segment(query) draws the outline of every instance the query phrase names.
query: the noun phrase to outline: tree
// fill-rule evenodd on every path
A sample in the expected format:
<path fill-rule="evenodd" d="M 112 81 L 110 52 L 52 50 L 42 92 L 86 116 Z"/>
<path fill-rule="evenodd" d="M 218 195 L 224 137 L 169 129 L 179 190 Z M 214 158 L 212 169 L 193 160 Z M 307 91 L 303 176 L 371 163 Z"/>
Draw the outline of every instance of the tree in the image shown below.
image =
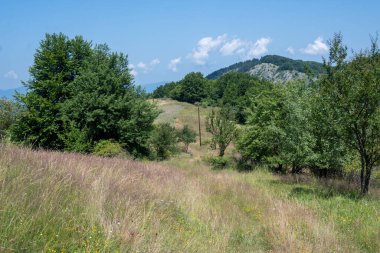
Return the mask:
<path fill-rule="evenodd" d="M 289 82 L 286 86 L 273 84 L 263 86 L 261 91 L 253 90 L 247 94 L 250 99 L 246 112 L 247 114 L 247 123 L 241 132 L 238 143 L 238 148 L 242 154 L 245 160 L 252 160 L 256 162 L 262 162 L 274 168 L 278 171 L 283 172 L 290 167 L 292 173 L 300 173 L 304 167 L 308 166 L 311 157 L 313 157 L 312 148 L 314 141 L 313 137 L 310 132 L 309 116 L 310 112 L 309 100 L 311 91 L 309 86 L 305 82 L 297 81 Z"/>
<path fill-rule="evenodd" d="M 245 110 L 249 100 L 246 95 L 248 91 L 261 90 L 261 86 L 266 85 L 265 81 L 261 81 L 247 73 L 229 72 L 220 77 L 216 82 L 214 89 L 213 94 L 216 100 L 218 100 L 221 106 L 225 107 L 234 112 L 235 117 L 238 123 L 244 124 L 246 119 Z"/>
<path fill-rule="evenodd" d="M 190 103 L 200 102 L 203 99 L 207 97 L 206 90 L 206 83 L 207 81 L 200 72 L 193 72 L 188 74 L 180 81 L 179 99 L 182 101 Z"/>
<path fill-rule="evenodd" d="M 285 105 L 283 109 L 285 116 L 281 126 L 286 134 L 285 137 L 282 153 L 282 158 L 285 164 L 291 165 L 291 173 L 301 173 L 303 168 L 308 166 L 314 154 L 312 148 L 315 142 L 312 133 L 311 135 L 310 114 L 311 113 L 310 100 L 312 90 L 306 81 L 294 81 L 286 83 L 286 86 L 280 86 L 284 89 L 283 98 Z"/>
<path fill-rule="evenodd" d="M 272 166 L 277 166 L 277 170 L 282 171 L 286 161 L 283 156 L 286 143 L 286 132 L 284 126 L 287 114 L 286 105 L 283 86 L 280 86 L 271 84 L 259 93 L 256 92 L 248 94 L 250 101 L 246 111 L 247 115 L 247 124 L 239 138 L 238 147 L 243 156 L 258 162 L 264 162 Z"/>
<path fill-rule="evenodd" d="M 86 131 L 88 142 L 97 142 L 101 140 L 112 139 L 119 143 L 131 154 L 136 156 L 149 154 L 149 137 L 153 129 L 153 121 L 157 117 L 158 113 L 154 106 L 143 97 L 133 85 L 132 78 L 128 68 L 128 61 L 126 55 L 111 52 L 107 45 L 97 45 L 83 68 L 79 77 L 66 88 L 71 98 L 66 101 L 61 105 L 62 111 L 62 117 L 65 122 L 74 122 L 75 127 Z"/>
<path fill-rule="evenodd" d="M 149 155 L 149 140 L 153 127 L 153 122 L 158 113 L 154 105 L 146 100 L 144 94 L 133 85 L 133 79 L 128 68 L 128 57 L 121 53 L 111 52 L 107 45 L 97 45 L 93 47 L 81 37 L 70 39 L 62 34 L 47 35 L 37 50 L 33 66 L 30 69 L 32 79 L 25 84 L 29 91 L 24 95 L 19 95 L 18 100 L 22 106 L 22 110 L 12 131 L 14 140 L 37 147 L 66 150 L 80 152 L 90 152 L 95 143 L 101 140 L 114 140 L 119 143 L 133 156 Z"/>
<path fill-rule="evenodd" d="M 80 69 L 84 62 L 91 53 L 91 43 L 84 41 L 82 37 L 78 36 L 70 40 L 67 36 L 61 34 L 46 34 L 45 39 L 41 41 L 40 46 L 35 53 L 34 63 L 30 69 L 31 80 L 22 84 L 28 88 L 28 92 L 24 95 L 19 94 L 17 98 L 22 107 L 22 111 L 17 119 L 17 123 L 13 129 L 12 137 L 14 141 L 29 144 L 35 147 L 42 147 L 52 149 L 63 149 L 64 143 L 60 136 L 64 129 L 64 124 L 60 116 L 60 104 L 69 98 L 66 88 L 80 73 Z"/>
<path fill-rule="evenodd" d="M 206 130 L 212 134 L 211 146 L 213 149 L 218 148 L 219 150 L 219 157 L 223 157 L 226 149 L 233 139 L 235 138 L 236 128 L 233 115 L 227 110 L 223 108 L 223 109 L 217 111 L 213 109 L 208 116 L 206 122 Z"/>
<path fill-rule="evenodd" d="M 184 148 L 185 152 L 188 152 L 188 148 L 190 143 L 192 143 L 196 142 L 196 136 L 197 136 L 196 132 L 191 129 L 188 125 L 185 125 L 178 133 L 178 137 L 180 142 L 183 142 L 185 146 Z"/>
<path fill-rule="evenodd" d="M 360 170 L 360 187 L 362 195 L 368 193 L 370 180 L 373 169 L 378 163 L 380 159 L 380 55 L 377 43 L 377 39 L 372 39 L 372 44 L 371 49 L 355 54 L 350 62 L 347 61 L 347 47 L 342 44 L 342 34 L 335 34 L 334 38 L 330 42 L 330 50 L 329 59 L 324 63 L 327 73 L 321 80 L 319 90 L 335 119 L 334 124 L 339 124 L 339 135 L 347 146 L 356 150 L 360 158 L 361 167 Z"/>
<path fill-rule="evenodd" d="M 156 126 L 155 129 L 152 134 L 151 137 L 150 141 L 153 152 L 158 160 L 163 160 L 168 158 L 172 154 L 176 152 L 177 151 L 177 147 L 176 145 L 177 141 L 177 137 L 175 128 L 169 125 L 171 124 L 168 123 L 164 123 Z"/>

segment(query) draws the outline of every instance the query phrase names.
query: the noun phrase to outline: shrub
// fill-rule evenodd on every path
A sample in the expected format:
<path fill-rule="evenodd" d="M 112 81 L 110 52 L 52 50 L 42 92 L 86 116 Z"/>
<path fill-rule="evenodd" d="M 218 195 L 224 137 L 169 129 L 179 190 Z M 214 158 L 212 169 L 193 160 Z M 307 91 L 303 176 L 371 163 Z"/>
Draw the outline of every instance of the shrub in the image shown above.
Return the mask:
<path fill-rule="evenodd" d="M 161 124 L 157 125 L 153 132 L 150 140 L 151 146 L 151 157 L 155 159 L 162 160 L 169 158 L 173 153 L 177 152 L 177 132 L 174 127 L 170 126 L 170 124 L 168 123 L 163 123 L 165 124 Z"/>
<path fill-rule="evenodd" d="M 94 149 L 93 154 L 100 156 L 107 157 L 115 157 L 120 156 L 118 157 L 125 155 L 125 151 L 124 150 L 120 144 L 112 140 L 101 140 L 95 145 Z"/>
<path fill-rule="evenodd" d="M 17 106 L 14 102 L 6 100 L 7 99 L 0 99 L 0 139 L 4 138 L 6 136 L 9 129 L 15 122 L 16 115 L 18 110 Z"/>
<path fill-rule="evenodd" d="M 88 130 L 86 129 L 82 129 L 82 130 L 76 127 L 75 126 L 73 122 L 69 122 L 71 123 L 67 124 L 65 132 L 61 135 L 61 139 L 62 137 L 64 143 L 64 147 L 66 151 L 84 153 L 90 152 L 93 144 L 89 139 L 88 141 Z"/>
<path fill-rule="evenodd" d="M 219 156 L 214 156 L 207 159 L 210 164 L 212 168 L 212 169 L 217 170 L 224 169 L 230 166 L 230 162 L 227 158 Z"/>
<path fill-rule="evenodd" d="M 184 150 L 187 154 L 188 150 L 188 147 L 190 143 L 192 143 L 196 142 L 196 139 L 197 135 L 195 131 L 191 129 L 188 125 L 185 125 L 182 129 L 178 131 L 178 137 L 179 141 L 183 142 L 184 144 Z"/>

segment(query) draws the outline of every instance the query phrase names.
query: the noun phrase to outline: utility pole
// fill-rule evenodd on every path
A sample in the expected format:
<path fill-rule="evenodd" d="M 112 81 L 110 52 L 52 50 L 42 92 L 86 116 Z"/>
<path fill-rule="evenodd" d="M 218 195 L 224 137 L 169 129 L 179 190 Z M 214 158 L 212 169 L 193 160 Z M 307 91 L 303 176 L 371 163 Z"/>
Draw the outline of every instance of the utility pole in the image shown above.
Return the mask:
<path fill-rule="evenodd" d="M 200 109 L 198 104 L 198 118 L 199 132 L 199 139 L 200 147 L 202 145 L 201 132 L 200 116 Z"/>

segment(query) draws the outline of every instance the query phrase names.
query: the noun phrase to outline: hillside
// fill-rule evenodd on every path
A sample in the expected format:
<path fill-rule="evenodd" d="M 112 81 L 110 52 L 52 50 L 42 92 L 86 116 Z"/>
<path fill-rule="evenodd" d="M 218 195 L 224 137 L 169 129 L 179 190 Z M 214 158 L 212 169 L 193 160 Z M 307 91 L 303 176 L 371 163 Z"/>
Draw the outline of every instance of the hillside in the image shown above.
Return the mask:
<path fill-rule="evenodd" d="M 226 73 L 233 71 L 244 73 L 248 73 L 254 76 L 267 80 L 277 82 L 284 83 L 290 80 L 307 79 L 307 72 L 309 72 L 316 76 L 323 73 L 323 67 L 321 63 L 310 61 L 295 60 L 288 58 L 276 55 L 268 55 L 258 59 L 254 59 L 242 62 L 236 63 L 228 67 L 217 70 L 206 76 L 206 78 L 211 79 L 217 79 Z"/>
<path fill-rule="evenodd" d="M 380 223 L 379 216 L 380 204 L 378 188 L 374 188 L 370 196 L 360 199 L 337 182 L 327 182 L 300 176 L 296 178 L 277 176 L 261 169 L 246 174 L 231 170 L 212 171 L 204 159 L 212 153 L 207 146 L 209 136 L 205 133 L 202 148 L 196 143 L 190 145 L 190 154 L 182 153 L 165 162 L 140 162 L 114 158 L 102 158 L 94 156 L 46 151 L 38 151 L 6 145 L 0 145 L 0 252 L 7 252 L 376 252 L 380 245 Z M 195 129 L 197 122 L 197 107 L 190 104 L 167 100 L 154 100 L 164 112 L 156 122 L 169 122 L 178 127 L 186 123 Z M 201 107 L 202 124 L 209 109 Z M 228 157 L 234 153 L 232 146 L 228 151 Z"/>

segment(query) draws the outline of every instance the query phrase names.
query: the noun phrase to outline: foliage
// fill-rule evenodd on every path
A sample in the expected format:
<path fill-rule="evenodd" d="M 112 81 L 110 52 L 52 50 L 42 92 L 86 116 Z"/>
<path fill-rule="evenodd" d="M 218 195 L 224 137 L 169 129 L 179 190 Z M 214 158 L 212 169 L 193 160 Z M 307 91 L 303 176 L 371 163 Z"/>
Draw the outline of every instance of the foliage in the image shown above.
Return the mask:
<path fill-rule="evenodd" d="M 93 145 L 92 141 L 89 137 L 88 129 L 80 129 L 74 125 L 76 124 L 73 121 L 69 122 L 64 126 L 65 130 L 61 135 L 61 137 L 64 143 L 64 150 L 72 152 L 87 153 L 91 151 Z"/>
<path fill-rule="evenodd" d="M 367 194 L 373 168 L 377 165 L 380 159 L 380 151 L 379 147 L 380 139 L 380 107 L 379 103 L 380 97 L 380 54 L 376 39 L 372 39 L 372 45 L 371 49 L 360 53 L 356 53 L 351 61 L 347 63 L 347 47 L 342 44 L 342 34 L 336 34 L 330 44 L 330 51 L 329 60 L 325 62 L 325 66 L 327 74 L 321 79 L 320 84 L 319 91 L 329 109 L 335 118 L 335 124 L 339 125 L 338 135 L 344 142 L 349 147 L 356 150 L 360 156 L 361 166 L 360 172 L 361 178 L 361 193 Z"/>
<path fill-rule="evenodd" d="M 153 93 L 152 96 L 154 98 L 166 98 L 179 99 L 179 95 L 180 83 L 178 82 L 169 82 L 156 88 Z"/>
<path fill-rule="evenodd" d="M 200 72 L 194 72 L 187 74 L 180 82 L 179 99 L 180 101 L 192 103 L 199 102 L 207 96 L 206 91 L 206 83 L 207 81 Z"/>
<path fill-rule="evenodd" d="M 222 110 L 212 110 L 208 116 L 206 120 L 206 130 L 212 134 L 211 146 L 213 149 L 218 148 L 220 157 L 224 156 L 225 151 L 228 146 L 235 137 L 236 129 L 235 123 L 233 119 L 233 115 L 226 109 L 223 108 Z"/>
<path fill-rule="evenodd" d="M 229 159 L 223 156 L 213 156 L 206 160 L 210 163 L 212 169 L 217 170 L 224 169 L 228 167 L 229 163 Z"/>
<path fill-rule="evenodd" d="M 111 52 L 107 45 L 97 45 L 93 47 L 81 37 L 70 39 L 62 34 L 47 34 L 37 51 L 33 65 L 30 70 L 32 79 L 25 84 L 29 91 L 24 95 L 19 95 L 18 100 L 24 108 L 14 127 L 12 136 L 14 141 L 29 144 L 36 147 L 84 152 L 89 152 L 93 144 L 104 139 L 113 139 L 118 142 L 130 153 L 136 156 L 147 156 L 149 152 L 148 140 L 153 127 L 153 122 L 159 113 L 152 104 L 145 100 L 145 94 L 138 88 L 134 87 L 132 77 L 129 71 L 127 56 L 121 53 Z"/>
<path fill-rule="evenodd" d="M 269 84 L 265 81 L 261 81 L 256 78 L 249 75 L 250 74 L 244 73 L 231 72 L 224 75 L 215 81 L 215 85 L 213 87 L 213 92 L 212 92 L 214 100 L 220 102 L 216 104 L 218 104 L 234 113 L 236 120 L 240 123 L 244 123 L 246 119 L 245 108 L 247 107 L 249 100 L 246 94 L 249 90 L 252 92 L 256 92 L 260 90 L 265 86 Z"/>
<path fill-rule="evenodd" d="M 174 127 L 173 127 L 168 123 L 164 123 L 156 126 L 151 136 L 150 141 L 151 147 L 153 152 L 152 153 L 155 157 L 155 158 L 159 160 L 163 160 L 169 158 L 170 156 L 171 155 L 177 151 L 177 133 Z"/>
<path fill-rule="evenodd" d="M 132 78 L 129 72 L 127 58 L 124 54 L 112 53 L 106 45 L 99 45 L 94 48 L 93 53 L 84 67 L 80 76 L 66 88 L 72 98 L 66 101 L 62 105 L 62 112 L 64 119 L 75 122 L 80 129 L 86 129 L 90 140 L 94 142 L 104 139 L 114 139 L 120 143 L 133 155 L 148 155 L 148 141 L 150 133 L 153 129 L 152 123 L 158 114 L 153 105 L 146 101 L 136 90 L 132 84 Z"/>
<path fill-rule="evenodd" d="M 73 82 L 80 73 L 80 68 L 91 53 L 91 43 L 84 41 L 80 35 L 71 40 L 67 36 L 61 34 L 46 34 L 45 39 L 41 41 L 40 46 L 35 53 L 34 63 L 30 69 L 31 80 L 23 84 L 28 88 L 28 92 L 24 95 L 19 94 L 17 98 L 24 110 L 18 118 L 12 133 L 12 137 L 15 141 L 30 144 L 36 147 L 42 147 L 52 149 L 63 149 L 64 145 L 63 140 L 59 137 L 64 130 L 64 123 L 61 117 L 60 104 L 68 99 L 69 95 L 66 89 L 69 83 Z"/>
<path fill-rule="evenodd" d="M 0 140 L 6 136 L 8 131 L 14 123 L 15 123 L 17 114 L 19 110 L 18 106 L 13 102 L 9 100 L 4 99 L 0 99 Z"/>
<path fill-rule="evenodd" d="M 100 156 L 107 157 L 111 157 L 122 156 L 126 153 L 125 152 L 120 144 L 112 140 L 100 140 L 100 141 L 96 143 L 95 148 L 94 146 L 93 154 Z"/>
<path fill-rule="evenodd" d="M 182 129 L 178 131 L 178 139 L 179 141 L 184 143 L 185 147 L 184 148 L 185 152 L 188 152 L 188 148 L 190 143 L 192 143 L 196 142 L 196 139 L 197 135 L 195 131 L 191 129 L 188 125 L 185 125 Z"/>
<path fill-rule="evenodd" d="M 284 91 L 282 86 L 272 85 L 259 93 L 250 93 L 250 103 L 247 110 L 247 125 L 239 139 L 238 145 L 239 149 L 244 157 L 251 157 L 253 160 L 267 163 L 271 165 L 277 165 L 280 170 L 284 162 L 283 153 L 286 143 L 286 133 L 284 127 L 287 115 L 284 97 Z"/>
<path fill-rule="evenodd" d="M 312 150 L 315 141 L 311 131 L 309 122 L 310 116 L 310 108 L 309 103 L 312 90 L 303 82 L 288 83 L 286 86 L 272 85 L 267 86 L 259 92 L 249 92 L 250 101 L 247 110 L 247 124 L 241 133 L 238 143 L 238 147 L 243 156 L 244 160 L 248 160 L 252 159 L 257 162 L 262 162 L 283 172 L 290 166 L 292 173 L 300 173 L 303 168 L 308 166 L 314 154 Z"/>

